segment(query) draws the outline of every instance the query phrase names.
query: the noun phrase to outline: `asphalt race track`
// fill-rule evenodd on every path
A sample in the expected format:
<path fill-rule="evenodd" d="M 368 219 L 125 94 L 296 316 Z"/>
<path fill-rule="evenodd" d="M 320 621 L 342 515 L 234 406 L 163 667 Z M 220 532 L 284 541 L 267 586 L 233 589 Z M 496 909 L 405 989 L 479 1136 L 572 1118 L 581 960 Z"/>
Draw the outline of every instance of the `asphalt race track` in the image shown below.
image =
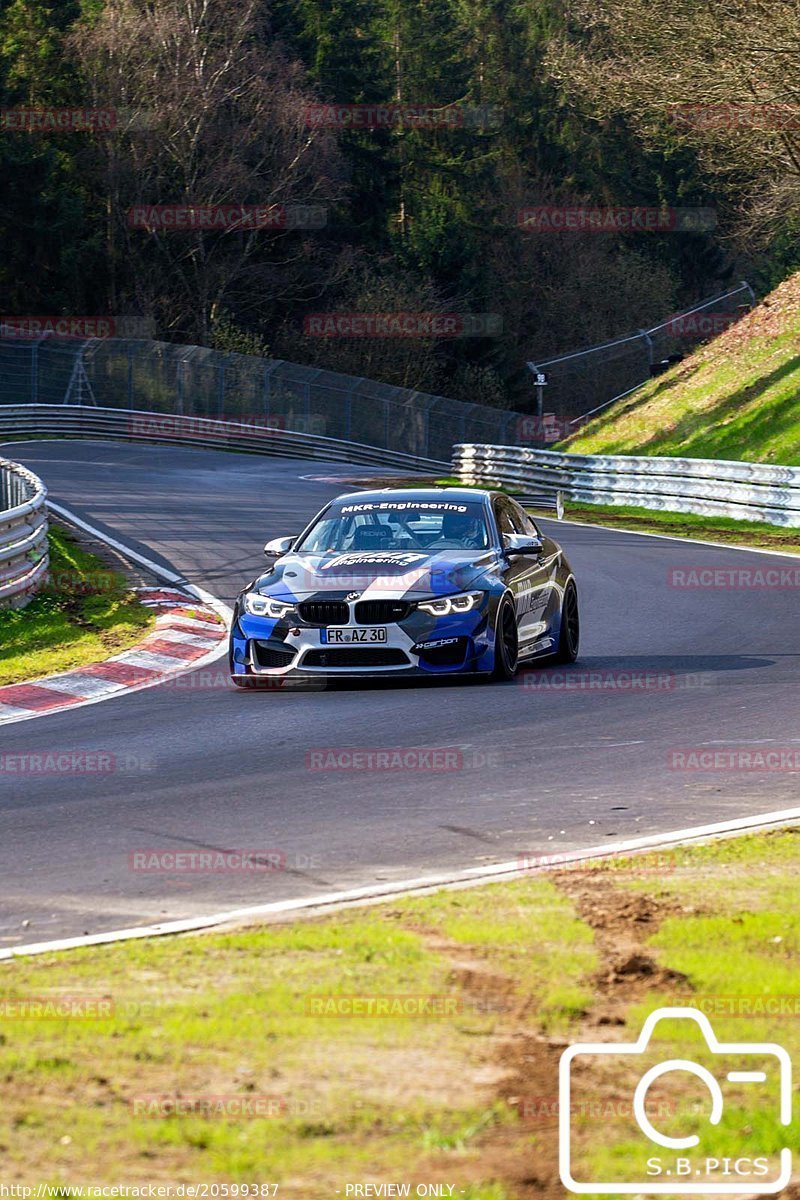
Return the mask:
<path fill-rule="evenodd" d="M 525 686 L 548 675 L 524 669 L 514 684 L 336 686 L 332 691 L 238 692 L 224 682 L 224 659 L 197 677 L 85 707 L 0 728 L 0 753 L 97 749 L 112 753 L 122 769 L 104 775 L 0 776 L 0 947 L 169 919 L 512 859 L 519 853 L 553 856 L 565 850 L 798 805 L 798 776 L 783 770 L 677 770 L 669 757 L 676 748 L 797 748 L 800 639 L 796 588 L 677 588 L 669 583 L 672 569 L 788 567 L 789 559 L 563 524 L 557 529 L 580 583 L 583 626 L 581 659 L 547 688 Z M 260 566 L 266 538 L 296 532 L 328 498 L 349 488 L 300 476 L 349 474 L 341 464 L 98 442 L 41 441 L 6 444 L 1 451 L 42 476 L 52 499 L 228 602 Z M 306 766 L 307 751 L 324 748 L 460 747 L 463 767 L 453 771 L 312 771 Z M 283 870 L 158 875 L 131 870 L 128 855 L 150 849 L 253 849 L 282 855 Z M 652 685 L 636 691 L 585 686 L 588 672 L 652 672 Z M 382 474 L 360 465 L 352 476 Z"/>

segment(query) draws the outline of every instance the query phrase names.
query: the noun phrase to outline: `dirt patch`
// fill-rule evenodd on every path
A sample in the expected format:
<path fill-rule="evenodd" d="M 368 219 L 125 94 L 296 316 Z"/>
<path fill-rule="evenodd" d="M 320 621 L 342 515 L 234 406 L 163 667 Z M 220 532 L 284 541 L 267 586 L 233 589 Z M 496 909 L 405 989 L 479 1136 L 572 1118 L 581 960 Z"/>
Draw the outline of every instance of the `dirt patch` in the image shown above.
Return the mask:
<path fill-rule="evenodd" d="M 580 917 L 593 929 L 601 965 L 593 980 L 597 1001 L 586 1019 L 583 1032 L 594 1037 L 598 1026 L 623 1026 L 628 1006 L 642 999 L 653 988 L 680 986 L 682 992 L 689 990 L 689 981 L 685 975 L 661 966 L 644 947 L 644 943 L 654 934 L 664 919 L 684 912 L 682 907 L 668 892 L 657 895 L 624 893 L 615 889 L 613 879 L 599 870 L 590 877 L 560 871 L 555 877 L 556 885 L 569 896 Z"/>
<path fill-rule="evenodd" d="M 565 871 L 552 874 L 553 883 L 570 898 L 578 914 L 593 930 L 601 963 L 594 977 L 594 1003 L 570 1038 L 550 1037 L 535 1028 L 536 997 L 521 995 L 513 980 L 499 973 L 477 955 L 426 930 L 426 942 L 439 952 L 453 958 L 450 979 L 480 1011 L 497 1011 L 499 1019 L 497 1032 L 487 1040 L 485 1081 L 493 1080 L 494 1099 L 517 1113 L 519 1122 L 509 1125 L 498 1122 L 481 1133 L 479 1161 L 463 1163 L 458 1172 L 459 1181 L 476 1183 L 499 1179 L 515 1200 L 564 1200 L 564 1187 L 558 1175 L 558 1072 L 560 1056 L 569 1043 L 580 1041 L 623 1039 L 628 1008 L 653 988 L 668 985 L 687 991 L 690 983 L 683 974 L 662 967 L 645 946 L 664 919 L 685 910 L 668 892 L 632 894 L 617 890 L 615 879 L 602 870 L 588 874 Z"/>

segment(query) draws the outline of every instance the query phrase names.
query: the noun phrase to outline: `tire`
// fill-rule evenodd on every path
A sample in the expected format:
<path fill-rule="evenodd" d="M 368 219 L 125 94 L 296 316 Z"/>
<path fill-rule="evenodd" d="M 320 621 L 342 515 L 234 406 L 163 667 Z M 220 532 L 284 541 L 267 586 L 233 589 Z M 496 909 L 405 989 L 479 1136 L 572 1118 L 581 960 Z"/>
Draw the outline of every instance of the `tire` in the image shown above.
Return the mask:
<path fill-rule="evenodd" d="M 577 589 L 573 580 L 570 579 L 566 586 L 562 602 L 561 621 L 559 640 L 554 660 L 559 663 L 572 663 L 578 658 L 580 639 L 580 622 Z"/>
<path fill-rule="evenodd" d="M 517 669 L 519 656 L 518 631 L 515 608 L 506 594 L 502 599 L 498 608 L 495 629 L 495 651 L 493 668 L 490 678 L 494 681 L 508 681 L 513 678 Z"/>

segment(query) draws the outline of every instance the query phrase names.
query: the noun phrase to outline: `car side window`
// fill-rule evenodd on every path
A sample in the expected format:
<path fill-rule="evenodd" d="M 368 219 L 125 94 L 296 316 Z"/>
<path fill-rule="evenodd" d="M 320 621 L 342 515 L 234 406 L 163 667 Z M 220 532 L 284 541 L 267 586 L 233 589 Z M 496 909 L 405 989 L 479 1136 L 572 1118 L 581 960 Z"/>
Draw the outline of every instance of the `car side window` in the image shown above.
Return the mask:
<path fill-rule="evenodd" d="M 504 497 L 500 496 L 493 501 L 493 507 L 499 531 L 501 535 L 509 535 L 521 532 L 516 527 L 511 506 L 508 500 Z"/>
<path fill-rule="evenodd" d="M 514 517 L 516 523 L 519 527 L 518 532 L 535 537 L 541 537 L 540 533 L 534 521 L 517 502 L 511 502 Z"/>
<path fill-rule="evenodd" d="M 507 505 L 503 501 L 503 497 L 497 495 L 492 502 L 492 507 L 494 510 L 494 520 L 497 521 L 501 536 L 508 533 L 515 533 L 516 531 L 513 526 Z"/>

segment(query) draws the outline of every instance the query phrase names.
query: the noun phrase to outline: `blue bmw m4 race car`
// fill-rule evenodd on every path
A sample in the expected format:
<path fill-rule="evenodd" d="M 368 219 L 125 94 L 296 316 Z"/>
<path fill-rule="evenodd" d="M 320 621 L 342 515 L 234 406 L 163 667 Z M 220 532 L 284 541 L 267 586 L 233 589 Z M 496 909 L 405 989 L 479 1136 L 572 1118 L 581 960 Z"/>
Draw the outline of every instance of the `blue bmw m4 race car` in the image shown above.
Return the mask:
<path fill-rule="evenodd" d="M 579 644 L 578 594 L 574 577 L 561 546 L 541 533 L 532 518 L 509 495 L 485 490 L 454 487 L 422 489 L 388 489 L 342 495 L 327 505 L 299 536 L 274 539 L 264 548 L 271 565 L 237 597 L 230 635 L 229 660 L 232 682 L 239 687 L 266 685 L 283 677 L 431 677 L 452 673 L 510 680 L 521 662 L 535 660 L 575 661 Z"/>

